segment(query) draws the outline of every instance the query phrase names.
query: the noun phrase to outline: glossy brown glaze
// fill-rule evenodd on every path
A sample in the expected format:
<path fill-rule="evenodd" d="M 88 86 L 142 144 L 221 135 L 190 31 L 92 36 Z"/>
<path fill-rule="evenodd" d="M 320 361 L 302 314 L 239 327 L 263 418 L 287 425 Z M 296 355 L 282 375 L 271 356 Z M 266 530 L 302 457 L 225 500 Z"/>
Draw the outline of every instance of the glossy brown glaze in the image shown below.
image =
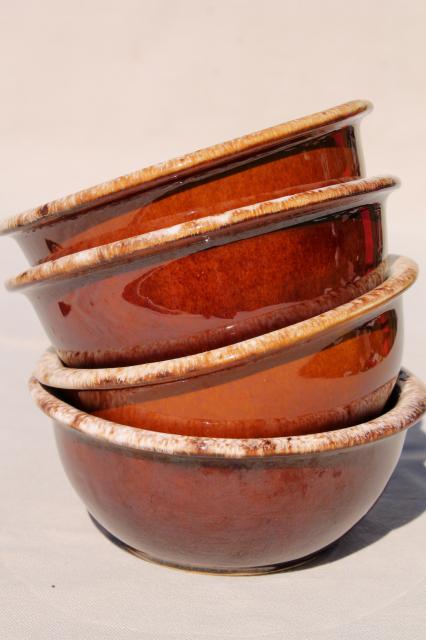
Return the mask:
<path fill-rule="evenodd" d="M 381 412 L 392 390 L 401 364 L 402 344 L 402 319 L 399 302 L 395 301 L 390 308 L 373 317 L 359 319 L 355 325 L 339 327 L 325 335 L 319 333 L 316 339 L 238 367 L 169 383 L 110 390 L 64 390 L 61 397 L 78 408 L 114 422 L 161 432 L 211 437 L 238 438 L 272 437 L 320 432 L 334 427 L 353 425 Z"/>
<path fill-rule="evenodd" d="M 417 272 L 416 264 L 406 258 L 389 259 L 389 275 L 382 284 L 362 296 L 322 314 L 288 327 L 219 349 L 172 360 L 116 369 L 72 369 L 64 366 L 54 352 L 48 351 L 42 356 L 35 375 L 45 384 L 66 390 L 63 395 L 79 406 L 103 416 L 137 426 L 165 432 L 234 437 L 272 436 L 320 431 L 337 424 L 352 424 L 381 411 L 390 393 L 400 365 L 402 341 L 401 318 L 401 294 L 414 282 Z"/>
<path fill-rule="evenodd" d="M 336 541 L 363 517 L 381 494 L 397 462 L 404 439 L 404 431 L 419 419 L 426 409 L 425 388 L 412 377 L 402 376 L 390 410 L 373 421 L 354 427 L 317 435 L 267 440 L 225 441 L 162 435 L 122 426 L 80 413 L 48 393 L 33 380 L 31 386 L 33 397 L 40 407 L 55 420 L 56 439 L 62 461 L 70 481 L 92 515 L 109 533 L 144 557 L 184 568 L 233 573 L 259 573 L 271 571 L 310 555 Z"/>
<path fill-rule="evenodd" d="M 36 267 L 16 279 L 15 286 L 32 283 L 25 291 L 33 304 L 51 340 L 64 362 L 71 366 L 121 366 L 182 356 L 226 345 L 303 320 L 349 300 L 378 285 L 384 278 L 383 199 L 395 183 L 390 177 L 348 183 L 344 186 L 324 188 L 318 194 L 327 201 L 317 204 L 318 192 L 298 196 L 301 204 L 297 206 L 286 200 L 270 203 L 277 213 L 257 215 L 256 208 L 248 210 L 242 224 L 233 222 L 233 216 L 241 215 L 239 210 L 231 211 L 230 220 L 216 235 L 188 235 L 178 247 L 171 238 L 162 240 L 162 250 L 141 256 L 137 250 L 130 256 L 121 257 L 121 245 L 117 246 L 117 256 L 96 263 L 97 254 L 93 252 L 93 270 L 79 269 L 77 260 L 84 252 Z M 300 219 L 315 217 L 312 221 L 294 224 Z M 203 224 L 208 229 L 211 219 L 205 217 Z M 291 204 L 291 219 L 287 216 Z"/>
<path fill-rule="evenodd" d="M 3 225 L 2 232 L 14 231 L 18 242 L 32 264 L 175 224 L 319 186 L 352 179 L 362 175 L 355 122 L 368 110 L 368 104 L 358 101 L 329 111 L 254 134 L 153 167 L 43 206 L 8 221 Z"/>
<path fill-rule="evenodd" d="M 212 459 L 202 460 L 143 455 L 136 457 L 124 451 L 105 448 L 58 424 L 55 429 L 56 440 L 62 462 L 69 479 L 90 513 L 109 532 L 130 547 L 157 561 L 190 569 L 251 573 L 261 569 L 267 572 L 310 555 L 337 540 L 363 517 L 381 494 L 399 458 L 404 439 L 403 433 L 369 446 L 329 455 L 304 457 L 293 460 L 278 458 L 272 460 L 223 462 Z"/>
<path fill-rule="evenodd" d="M 389 273 L 383 283 L 363 295 L 319 315 L 287 327 L 240 342 L 213 350 L 170 360 L 142 364 L 125 367 L 85 369 L 66 367 L 52 348 L 47 350 L 41 357 L 36 369 L 35 376 L 43 384 L 62 389 L 116 389 L 135 386 L 143 386 L 181 380 L 236 367 L 264 358 L 268 358 L 285 349 L 289 351 L 333 333 L 338 333 L 341 328 L 355 326 L 360 320 L 365 322 L 383 311 L 415 282 L 418 272 L 418 266 L 411 259 L 400 256 L 390 256 L 387 260 Z"/>

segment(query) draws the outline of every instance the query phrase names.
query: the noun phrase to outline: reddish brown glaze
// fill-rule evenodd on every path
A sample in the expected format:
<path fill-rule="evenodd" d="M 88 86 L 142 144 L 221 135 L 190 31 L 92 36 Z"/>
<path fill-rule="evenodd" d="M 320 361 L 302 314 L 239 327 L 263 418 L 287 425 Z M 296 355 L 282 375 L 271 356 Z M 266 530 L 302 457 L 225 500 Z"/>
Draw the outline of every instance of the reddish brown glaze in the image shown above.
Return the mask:
<path fill-rule="evenodd" d="M 324 126 L 328 118 L 307 120 L 303 128 L 284 127 L 280 135 L 280 126 L 257 134 L 259 141 L 254 145 L 250 143 L 250 136 L 201 152 L 205 162 L 199 162 L 196 154 L 186 156 L 180 161 L 169 161 L 176 169 L 165 175 L 154 167 L 145 171 L 154 179 L 142 179 L 139 185 L 124 175 L 120 187 L 106 199 L 93 196 L 84 199 L 84 206 L 60 208 L 56 215 L 51 215 L 57 208 L 54 202 L 22 215 L 23 220 L 30 219 L 30 223 L 12 221 L 4 226 L 3 231 L 13 231 L 20 246 L 32 264 L 40 262 L 189 220 L 320 186 L 356 178 L 362 175 L 358 147 L 355 119 L 366 113 L 367 104 L 357 104 L 334 114 L 335 121 Z M 234 146 L 235 153 L 228 152 Z"/>
<path fill-rule="evenodd" d="M 64 362 L 72 366 L 118 366 L 160 360 L 199 352 L 235 342 L 303 320 L 349 300 L 380 284 L 385 270 L 379 266 L 385 254 L 382 231 L 383 194 L 369 194 L 370 202 L 306 223 L 286 228 L 286 219 L 276 224 L 282 228 L 268 233 L 267 220 L 243 233 L 236 224 L 216 239 L 217 246 L 205 250 L 203 241 L 146 258 L 135 255 L 129 264 L 111 265 L 106 261 L 102 269 L 58 281 L 52 279 L 26 290 L 51 340 Z"/>
<path fill-rule="evenodd" d="M 150 231 L 266 200 L 345 180 L 349 180 L 360 176 L 353 126 L 344 130 L 288 148 L 288 143 L 277 150 L 258 151 L 253 158 L 229 161 L 224 166 L 204 169 L 195 175 L 183 176 L 160 186 L 154 186 L 135 195 L 128 196 L 117 202 L 99 206 L 37 227 L 19 233 L 16 238 L 31 263 L 40 262 Z"/>
<path fill-rule="evenodd" d="M 404 432 L 368 445 L 336 452 L 298 456 L 233 460 L 152 454 L 109 447 L 57 423 L 55 427 L 56 439 L 63 465 L 72 484 L 90 512 L 99 523 L 122 542 L 152 559 L 182 567 L 215 571 L 242 572 L 268 571 L 314 553 L 335 541 L 363 517 L 381 494 L 398 460 L 404 439 Z"/>
<path fill-rule="evenodd" d="M 414 376 L 401 372 L 396 390 L 385 413 L 366 423 L 319 434 L 283 438 L 232 440 L 159 434 L 110 422 L 85 414 L 66 404 L 47 391 L 33 378 L 29 383 L 34 402 L 54 420 L 57 443 L 63 464 L 70 480 L 92 515 L 104 529 L 126 546 L 144 557 L 186 568 L 233 573 L 259 573 L 271 571 L 310 555 L 334 542 L 362 518 L 381 494 L 397 462 L 403 442 L 405 430 L 422 417 L 426 408 L 426 389 Z"/>
<path fill-rule="evenodd" d="M 396 300 L 385 310 L 381 309 L 324 333 L 320 333 L 308 342 L 301 341 L 290 349 L 284 348 L 273 355 L 244 363 L 237 367 L 167 383 L 108 390 L 66 390 L 60 393 L 62 397 L 76 407 L 111 421 L 161 432 L 211 437 L 241 438 L 268 437 L 314 433 L 335 427 L 352 425 L 378 414 L 383 408 L 392 390 L 401 364 L 402 336 L 400 301 Z"/>

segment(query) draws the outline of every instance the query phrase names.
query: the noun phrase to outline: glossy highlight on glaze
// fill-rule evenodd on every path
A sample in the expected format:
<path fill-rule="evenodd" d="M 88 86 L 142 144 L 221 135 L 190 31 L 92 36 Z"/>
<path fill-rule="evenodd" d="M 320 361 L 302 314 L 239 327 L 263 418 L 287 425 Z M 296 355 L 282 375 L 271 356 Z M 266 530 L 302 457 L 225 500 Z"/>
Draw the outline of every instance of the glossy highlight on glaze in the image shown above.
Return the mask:
<path fill-rule="evenodd" d="M 285 349 L 275 355 L 234 368 L 169 383 L 111 390 L 63 390 L 61 397 L 74 406 L 99 417 L 119 423 L 165 433 L 210 437 L 239 438 L 274 437 L 314 433 L 341 426 L 350 426 L 380 413 L 385 405 L 392 390 L 401 364 L 402 343 L 401 311 L 397 303 L 392 308 L 369 319 L 360 319 L 354 329 L 341 328 L 326 337 L 320 334 L 317 339 L 293 349 L 289 352 Z"/>
<path fill-rule="evenodd" d="M 401 362 L 402 338 L 401 294 L 415 280 L 416 266 L 407 259 L 399 258 L 390 262 L 390 274 L 383 284 L 355 300 L 303 322 L 242 342 L 208 352 L 168 361 L 115 369 L 72 369 L 65 367 L 54 353 L 46 351 L 37 368 L 36 377 L 46 384 L 64 389 L 62 397 L 78 407 L 111 420 L 160 432 L 233 438 L 290 435 L 316 432 L 365 420 L 382 410 L 392 390 Z"/>
<path fill-rule="evenodd" d="M 177 567 L 228 573 L 266 573 L 315 553 L 338 539 L 362 518 L 381 494 L 398 460 L 404 439 L 404 432 L 422 416 L 426 407 L 426 393 L 421 383 L 409 374 L 401 373 L 398 386 L 386 413 L 367 423 L 326 433 L 300 437 L 252 440 L 201 439 L 182 436 L 158 434 L 113 423 L 82 413 L 57 399 L 33 379 L 30 386 L 34 400 L 55 422 L 55 434 L 62 462 L 69 479 L 91 514 L 102 527 L 126 546 L 148 558 Z"/>
<path fill-rule="evenodd" d="M 205 234 L 186 226 L 170 228 L 170 234 L 140 236 L 130 242 L 148 246 L 130 254 L 120 243 L 109 245 L 113 256 L 107 259 L 96 249 L 47 263 L 18 276 L 10 286 L 23 289 L 33 304 L 51 340 L 64 362 L 71 366 L 122 366 L 177 357 L 220 347 L 298 322 L 359 296 L 378 285 L 385 277 L 383 228 L 384 198 L 397 184 L 393 178 L 385 177 L 353 182 L 321 189 L 245 209 L 229 212 L 220 224 L 215 216 L 198 221 Z M 93 263 L 93 269 L 79 268 L 80 257 Z M 208 230 L 218 224 L 219 232 Z"/>
<path fill-rule="evenodd" d="M 359 120 L 371 107 L 366 101 L 355 101 L 345 105 L 287 123 L 136 172 L 47 204 L 10 219 L 0 227 L 0 232 L 14 232 L 18 242 L 32 264 L 58 257 L 135 235 L 265 200 L 361 176 L 362 172 L 356 129 Z"/>
<path fill-rule="evenodd" d="M 35 374 L 38 380 L 46 385 L 62 389 L 116 389 L 134 386 L 142 386 L 162 383 L 204 375 L 242 365 L 265 357 L 269 357 L 285 349 L 289 351 L 317 339 L 322 335 L 327 338 L 332 332 L 339 333 L 343 327 L 355 326 L 362 319 L 366 321 L 384 310 L 387 305 L 391 306 L 416 280 L 419 271 L 416 263 L 408 258 L 400 256 L 389 256 L 389 273 L 383 283 L 351 301 L 302 322 L 237 343 L 213 350 L 171 360 L 114 368 L 95 368 L 91 369 L 71 368 L 64 365 L 54 351 L 50 349 L 45 352 L 38 363 Z"/>

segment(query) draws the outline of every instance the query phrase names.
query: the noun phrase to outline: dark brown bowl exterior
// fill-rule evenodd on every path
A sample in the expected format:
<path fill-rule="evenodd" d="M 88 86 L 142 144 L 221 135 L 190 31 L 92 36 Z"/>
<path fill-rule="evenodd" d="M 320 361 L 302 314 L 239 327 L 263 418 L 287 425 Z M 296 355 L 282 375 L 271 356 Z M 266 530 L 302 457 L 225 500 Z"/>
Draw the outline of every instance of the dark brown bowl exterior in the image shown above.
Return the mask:
<path fill-rule="evenodd" d="M 346 302 L 378 285 L 385 276 L 383 261 L 386 251 L 383 235 L 384 198 L 395 184 L 392 179 L 372 179 L 329 188 L 329 200 L 319 212 L 313 204 L 298 207 L 297 215 L 318 217 L 292 226 L 286 211 L 261 216 L 242 225 L 230 222 L 218 233 L 185 240 L 184 245 L 167 247 L 156 255 L 140 256 L 137 251 L 118 262 L 104 260 L 102 264 L 56 278 L 44 279 L 25 289 L 54 347 L 67 365 L 81 367 L 121 366 L 163 360 L 197 353 L 236 342 L 298 322 Z M 326 190 L 299 195 L 300 202 L 326 196 Z M 41 266 L 55 268 L 57 263 L 53 261 Z M 83 253 L 68 257 L 76 261 Z M 279 203 L 265 203 L 278 208 Z M 282 202 L 283 209 L 292 203 Z M 328 214 L 333 207 L 340 210 Z M 240 215 L 237 209 L 231 216 Z M 117 249 L 118 259 L 122 248 Z"/>
<path fill-rule="evenodd" d="M 404 433 L 377 442 L 369 446 L 321 455 L 301 456 L 293 460 L 286 458 L 229 461 L 140 454 L 103 446 L 61 425 L 55 424 L 55 435 L 62 463 L 71 483 L 91 514 L 102 527 L 127 546 L 154 560 L 184 568 L 221 572 L 268 572 L 311 555 L 339 539 L 363 517 L 381 494 L 399 459 L 404 439 Z"/>
<path fill-rule="evenodd" d="M 401 364 L 403 335 L 401 302 L 400 298 L 382 308 L 313 338 L 307 342 L 303 341 L 289 349 L 285 347 L 272 355 L 243 363 L 239 366 L 166 383 L 120 389 L 86 390 L 64 390 L 61 397 L 75 406 L 94 415 L 119 423 L 161 432 L 210 437 L 239 438 L 273 437 L 314 433 L 341 426 L 353 425 L 380 413 L 387 402 L 396 380 Z"/>
<path fill-rule="evenodd" d="M 267 573 L 298 562 L 335 542 L 364 516 L 382 493 L 400 456 L 406 429 L 420 418 L 426 407 L 425 391 L 418 382 L 402 377 L 399 385 L 400 397 L 392 410 L 367 424 L 313 436 L 268 440 L 226 441 L 143 434 L 137 440 L 131 429 L 84 415 L 58 401 L 33 380 L 32 393 L 39 406 L 54 419 L 57 445 L 67 475 L 92 516 L 109 535 L 141 557 L 183 568 L 235 574 Z"/>
<path fill-rule="evenodd" d="M 321 186 L 356 178 L 362 175 L 358 135 L 358 120 L 368 111 L 369 103 L 358 101 L 318 114 L 253 134 L 158 165 L 45 205 L 22 215 L 4 225 L 3 232 L 12 231 L 31 265 L 139 234 L 235 208 Z"/>
<path fill-rule="evenodd" d="M 128 367 L 97 369 L 72 369 L 63 364 L 53 350 L 48 350 L 41 358 L 35 375 L 43 384 L 63 390 L 73 402 L 90 411 L 102 411 L 104 416 L 137 426 L 165 432 L 234 437 L 272 436 L 320 431 L 337 424 L 352 424 L 380 411 L 389 396 L 400 365 L 402 341 L 401 295 L 415 280 L 418 272 L 417 265 L 407 257 L 389 257 L 389 274 L 381 285 L 345 304 L 302 322 L 225 347 L 180 358 Z"/>

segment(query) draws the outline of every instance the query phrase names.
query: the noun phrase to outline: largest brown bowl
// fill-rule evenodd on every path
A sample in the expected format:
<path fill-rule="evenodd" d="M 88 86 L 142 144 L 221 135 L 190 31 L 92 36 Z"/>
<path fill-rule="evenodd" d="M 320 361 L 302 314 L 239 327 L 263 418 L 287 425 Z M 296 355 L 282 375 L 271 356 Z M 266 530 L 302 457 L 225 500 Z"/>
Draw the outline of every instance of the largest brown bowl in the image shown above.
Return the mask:
<path fill-rule="evenodd" d="M 200 219 L 53 260 L 33 268 L 8 283 L 10 288 L 23 290 L 32 302 L 54 346 L 65 363 L 71 366 L 118 366 L 166 359 L 219 347 L 294 323 L 343 303 L 379 284 L 383 278 L 381 263 L 386 253 L 383 238 L 384 198 L 397 183 L 391 176 L 347 182 Z"/>
<path fill-rule="evenodd" d="M 370 422 L 332 432 L 289 438 L 238 440 L 211 439 L 159 434 L 124 426 L 82 413 L 51 394 L 33 379 L 30 386 L 35 403 L 54 421 L 56 440 L 63 465 L 72 484 L 100 528 L 117 542 L 141 557 L 184 568 L 239 574 L 271 572 L 298 562 L 335 542 L 364 516 L 380 496 L 399 458 L 406 430 L 422 416 L 426 407 L 426 389 L 413 377 L 402 373 L 388 412 Z"/>
<path fill-rule="evenodd" d="M 45 384 L 64 389 L 62 396 L 74 405 L 98 416 L 126 424 L 163 432 L 220 437 L 254 437 L 303 434 L 357 423 L 381 412 L 392 390 L 401 364 L 402 332 L 401 294 L 414 281 L 417 271 L 414 262 L 400 257 L 391 263 L 389 276 L 384 283 L 365 295 L 321 315 L 283 329 L 223 348 L 174 360 L 118 369 L 71 369 L 64 366 L 54 352 L 46 352 L 37 369 L 36 376 Z"/>
<path fill-rule="evenodd" d="M 13 233 L 31 263 L 39 262 L 110 242 L 234 208 L 343 180 L 353 179 L 362 175 L 357 128 L 360 119 L 371 107 L 366 101 L 354 101 L 325 111 L 264 130 L 157 165 L 146 168 L 49 203 L 9 219 L 0 225 L 0 233 Z"/>

